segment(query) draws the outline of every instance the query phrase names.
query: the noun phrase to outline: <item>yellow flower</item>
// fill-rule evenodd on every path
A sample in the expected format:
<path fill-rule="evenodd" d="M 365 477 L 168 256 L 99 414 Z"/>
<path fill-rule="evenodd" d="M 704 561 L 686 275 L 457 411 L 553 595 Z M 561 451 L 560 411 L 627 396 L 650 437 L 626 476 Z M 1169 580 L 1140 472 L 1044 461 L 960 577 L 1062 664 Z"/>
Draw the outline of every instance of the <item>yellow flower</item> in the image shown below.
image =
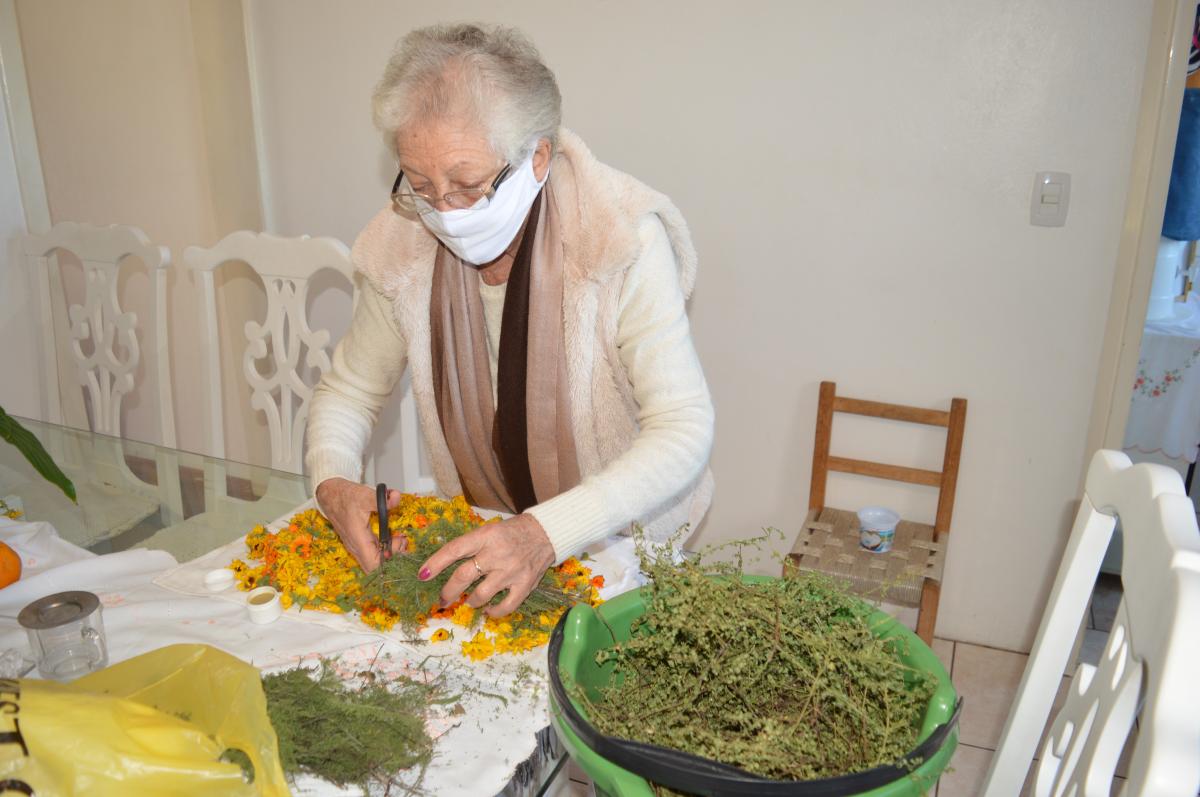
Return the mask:
<path fill-rule="evenodd" d="M 463 602 L 456 608 L 450 618 L 451 622 L 459 626 L 468 627 L 473 624 L 475 617 L 475 610 Z"/>
<path fill-rule="evenodd" d="M 482 660 L 488 658 L 495 653 L 495 647 L 492 641 L 485 633 L 480 631 L 470 640 L 462 643 L 462 651 L 464 655 L 473 660 Z"/>

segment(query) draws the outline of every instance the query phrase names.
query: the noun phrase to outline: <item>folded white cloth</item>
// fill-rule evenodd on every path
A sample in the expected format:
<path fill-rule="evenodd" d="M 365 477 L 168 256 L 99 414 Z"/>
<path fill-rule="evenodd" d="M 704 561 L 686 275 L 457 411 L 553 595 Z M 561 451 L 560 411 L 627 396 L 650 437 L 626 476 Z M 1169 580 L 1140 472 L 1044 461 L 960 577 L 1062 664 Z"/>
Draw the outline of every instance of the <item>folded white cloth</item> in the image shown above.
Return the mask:
<path fill-rule="evenodd" d="M 22 581 L 17 586 L 23 586 L 32 576 L 74 561 L 95 560 L 96 555 L 60 538 L 53 526 L 46 522 L 27 522 L 11 520 L 0 515 L 0 539 L 15 549 L 22 558 Z M 0 602 L 6 600 L 13 590 L 2 590 L 0 594 Z"/>

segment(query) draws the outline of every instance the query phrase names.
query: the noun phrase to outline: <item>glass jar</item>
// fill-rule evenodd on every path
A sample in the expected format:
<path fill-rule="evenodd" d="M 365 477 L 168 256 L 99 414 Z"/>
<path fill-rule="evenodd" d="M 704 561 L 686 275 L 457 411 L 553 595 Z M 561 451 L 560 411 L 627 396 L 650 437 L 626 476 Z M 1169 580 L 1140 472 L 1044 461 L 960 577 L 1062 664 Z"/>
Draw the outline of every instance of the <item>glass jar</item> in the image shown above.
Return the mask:
<path fill-rule="evenodd" d="M 68 681 L 107 666 L 108 657 L 102 619 L 102 607 L 96 594 L 84 591 L 68 591 L 46 596 L 26 606 L 19 614 L 18 621 L 27 631 L 37 667 L 44 678 L 62 681 Z"/>

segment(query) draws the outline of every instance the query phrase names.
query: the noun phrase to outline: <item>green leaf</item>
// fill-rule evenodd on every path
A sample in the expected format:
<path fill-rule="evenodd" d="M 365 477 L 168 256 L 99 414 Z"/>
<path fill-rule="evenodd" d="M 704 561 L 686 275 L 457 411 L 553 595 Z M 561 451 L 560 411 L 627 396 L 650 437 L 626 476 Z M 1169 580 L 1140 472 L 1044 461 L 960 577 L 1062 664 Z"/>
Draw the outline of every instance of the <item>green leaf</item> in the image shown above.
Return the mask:
<path fill-rule="evenodd" d="M 12 444 L 18 449 L 40 475 L 61 489 L 71 501 L 77 503 L 76 491 L 72 482 L 54 462 L 39 440 L 0 407 L 0 437 Z"/>

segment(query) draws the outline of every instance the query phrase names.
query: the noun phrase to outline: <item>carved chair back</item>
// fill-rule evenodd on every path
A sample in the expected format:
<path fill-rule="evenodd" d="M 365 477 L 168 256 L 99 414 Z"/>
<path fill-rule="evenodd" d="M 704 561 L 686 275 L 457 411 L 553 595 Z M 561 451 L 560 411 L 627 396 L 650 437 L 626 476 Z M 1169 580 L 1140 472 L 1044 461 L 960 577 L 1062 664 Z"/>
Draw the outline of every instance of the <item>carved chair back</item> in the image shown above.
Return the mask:
<path fill-rule="evenodd" d="M 1195 510 L 1178 473 L 1162 465 L 1132 464 L 1122 452 L 1102 450 L 1093 456 L 1080 506 L 1020 687 L 982 790 L 984 797 L 1017 797 L 1032 761 L 1037 758 L 1030 793 L 1037 797 L 1109 795 L 1126 741 L 1132 745 L 1126 780 L 1120 794 L 1191 797 L 1200 789 L 1200 691 L 1195 672 L 1200 650 L 1200 538 Z M 1119 517 L 1125 541 L 1121 574 L 1123 596 L 1099 664 L 1080 663 L 1072 676 L 1068 695 L 1039 747 L 1038 739 L 1049 716 L 1106 549 Z"/>
<path fill-rule="evenodd" d="M 90 403 L 92 431 L 119 438 L 122 434 L 121 411 L 123 401 L 135 388 L 135 378 L 147 347 L 136 314 L 121 307 L 118 291 L 119 268 L 127 256 L 140 259 L 149 273 L 155 296 L 149 327 L 154 328 L 146 371 L 155 375 L 161 444 L 172 449 L 176 444 L 164 308 L 170 255 L 166 247 L 154 246 L 139 228 L 116 225 L 104 227 L 62 221 L 45 234 L 23 236 L 22 251 L 34 274 L 41 320 L 41 338 L 48 421 L 78 426 L 87 419 L 76 417 L 80 410 L 64 413 L 63 406 L 82 408 L 79 394 L 72 395 L 60 384 L 58 348 L 62 337 L 56 334 L 55 307 L 65 308 L 67 331 L 66 341 L 77 382 Z M 57 258 L 64 251 L 81 261 L 85 293 L 81 304 L 67 300 Z"/>
<path fill-rule="evenodd" d="M 311 278 L 321 269 L 333 269 L 355 284 L 349 251 L 343 242 L 327 237 L 284 238 L 264 233 L 241 231 L 230 234 L 212 248 L 190 247 L 184 253 L 183 264 L 196 272 L 202 295 L 201 333 L 204 344 L 204 365 L 209 397 L 205 423 L 210 455 L 225 458 L 224 422 L 220 352 L 214 271 L 224 263 L 240 261 L 248 264 L 262 279 L 268 304 L 263 321 L 247 321 L 244 328 L 246 343 L 242 358 L 243 374 L 251 389 L 251 406 L 265 416 L 271 441 L 271 468 L 296 473 L 303 472 L 303 438 L 313 389 L 322 374 L 330 369 L 330 331 L 310 328 L 306 308 Z"/>

